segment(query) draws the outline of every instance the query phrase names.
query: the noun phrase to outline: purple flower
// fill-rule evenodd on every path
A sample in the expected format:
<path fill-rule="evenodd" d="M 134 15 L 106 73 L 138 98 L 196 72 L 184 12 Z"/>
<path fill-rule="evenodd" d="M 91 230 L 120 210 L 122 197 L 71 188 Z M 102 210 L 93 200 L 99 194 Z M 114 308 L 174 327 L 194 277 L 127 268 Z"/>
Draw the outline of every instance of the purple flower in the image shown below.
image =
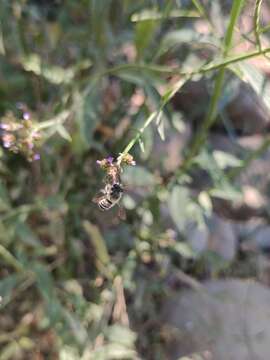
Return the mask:
<path fill-rule="evenodd" d="M 96 163 L 97 165 L 101 165 L 101 160 L 97 160 Z"/>
<path fill-rule="evenodd" d="M 8 124 L 2 123 L 1 122 L 0 127 L 1 129 L 5 130 L 9 130 L 9 128 L 10 128 Z"/>
<path fill-rule="evenodd" d="M 7 141 L 5 141 L 4 140 L 3 145 L 5 148 L 10 148 L 11 146 L 11 142 Z"/>
<path fill-rule="evenodd" d="M 34 153 L 33 160 L 35 161 L 40 160 L 40 154 L 36 153 L 35 155 Z"/>
<path fill-rule="evenodd" d="M 30 113 L 28 112 L 24 112 L 23 115 L 23 119 L 25 120 L 29 120 L 30 118 Z"/>
<path fill-rule="evenodd" d="M 112 156 L 108 156 L 106 159 L 110 164 L 111 165 L 113 163 L 114 159 Z"/>

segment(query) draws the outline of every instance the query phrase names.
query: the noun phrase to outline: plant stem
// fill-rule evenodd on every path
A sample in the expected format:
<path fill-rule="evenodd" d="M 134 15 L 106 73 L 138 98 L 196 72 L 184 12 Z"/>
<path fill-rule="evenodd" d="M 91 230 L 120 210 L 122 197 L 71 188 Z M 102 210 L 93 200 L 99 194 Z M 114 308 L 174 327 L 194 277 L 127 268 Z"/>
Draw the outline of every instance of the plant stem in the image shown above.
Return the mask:
<path fill-rule="evenodd" d="M 256 42 L 258 49 L 261 50 L 262 48 L 260 37 L 260 15 L 262 0 L 256 0 L 255 6 L 254 17 L 254 30 Z"/>
<path fill-rule="evenodd" d="M 7 250 L 4 246 L 0 245 L 0 256 L 6 263 L 7 264 L 11 266 L 17 271 L 19 272 L 24 271 L 24 268 L 22 264 Z"/>
<path fill-rule="evenodd" d="M 264 49 L 251 52 L 228 57 L 219 62 L 215 63 L 211 63 L 208 65 L 203 66 L 195 70 L 188 72 L 181 71 L 177 69 L 173 69 L 169 67 L 147 64 L 136 64 L 138 63 L 130 64 L 124 64 L 108 69 L 98 75 L 101 77 L 110 74 L 114 74 L 121 73 L 121 71 L 132 70 L 132 69 L 136 70 L 149 71 L 155 73 L 162 73 L 165 75 L 174 75 L 191 76 L 199 74 L 203 74 L 211 71 L 218 70 L 226 66 L 226 67 L 232 64 L 253 58 L 258 56 L 263 55 L 270 53 L 270 47 Z"/>
<path fill-rule="evenodd" d="M 143 126 L 139 129 L 137 134 L 136 135 L 128 144 L 124 149 L 122 153 L 123 155 L 128 153 L 131 149 L 139 140 L 141 136 L 145 130 L 156 117 L 157 116 L 157 112 L 154 112 L 147 118 Z"/>
<path fill-rule="evenodd" d="M 217 118 L 218 109 L 218 105 L 219 99 L 222 93 L 222 90 L 226 66 L 229 65 L 224 62 L 219 68 L 216 79 L 214 87 L 213 94 L 211 98 L 209 107 L 206 115 L 199 130 L 196 135 L 185 158 L 181 167 L 174 177 L 174 180 L 189 169 L 191 165 L 194 158 L 205 141 L 209 128 L 213 125 Z M 231 12 L 230 19 L 227 31 L 225 36 L 224 43 L 223 57 L 226 58 L 231 48 L 233 36 L 233 32 L 243 4 L 243 0 L 234 0 Z"/>
<path fill-rule="evenodd" d="M 243 54 L 228 58 L 218 63 L 205 66 L 191 72 L 183 72 L 169 68 L 160 66 L 156 66 L 140 64 L 127 64 L 121 65 L 117 67 L 106 70 L 102 75 L 100 74 L 99 76 L 104 76 L 104 74 L 121 72 L 122 70 L 137 69 L 146 70 L 156 72 L 164 73 L 170 75 L 177 74 L 183 76 L 183 83 L 189 79 L 194 75 L 201 73 L 209 72 L 215 70 L 221 69 L 235 63 L 246 60 L 250 59 L 257 56 L 264 55 L 269 52 L 270 54 L 270 47 L 262 50 L 258 50 L 245 54 Z M 144 131 L 156 117 L 151 115 L 153 115 L 152 113 L 146 120 L 144 124 L 138 131 L 136 135 L 130 142 L 123 151 L 123 155 L 124 154 L 128 153 L 131 149 L 137 142 L 140 138 Z M 222 87 L 223 78 L 222 80 L 220 77 L 219 81 L 216 81 L 215 87 Z M 215 92 L 216 96 L 219 92 L 219 91 L 219 90 Z M 215 102 L 219 99 L 213 99 Z M 213 103 L 210 103 L 211 107 L 213 106 Z M 153 114 L 157 115 L 158 111 Z M 163 103 L 162 106 L 167 105 Z M 170 96 L 169 100 L 172 98 Z"/>
<path fill-rule="evenodd" d="M 194 6 L 198 11 L 201 16 L 202 17 L 206 19 L 210 26 L 213 31 L 214 29 L 214 28 L 213 24 L 211 20 L 208 16 L 206 10 L 205 10 L 203 5 L 201 4 L 199 0 L 192 0 L 192 2 Z"/>

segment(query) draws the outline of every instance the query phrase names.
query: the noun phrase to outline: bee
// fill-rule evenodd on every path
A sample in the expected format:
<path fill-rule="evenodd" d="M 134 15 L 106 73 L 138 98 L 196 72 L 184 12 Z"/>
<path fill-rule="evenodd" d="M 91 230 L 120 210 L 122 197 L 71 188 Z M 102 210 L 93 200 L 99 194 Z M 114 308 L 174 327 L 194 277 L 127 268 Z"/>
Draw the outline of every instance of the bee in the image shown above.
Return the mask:
<path fill-rule="evenodd" d="M 118 212 L 118 216 L 123 220 L 125 220 L 126 216 L 124 209 L 120 205 L 119 203 L 122 197 L 124 190 L 123 186 L 121 182 L 121 176 L 120 178 L 121 169 L 119 165 L 112 163 L 108 169 L 106 175 L 104 179 L 105 187 L 99 191 L 97 195 L 93 199 L 92 201 L 97 204 L 100 210 L 105 211 L 110 209 L 116 205 L 119 207 Z"/>
<path fill-rule="evenodd" d="M 123 192 L 124 191 L 122 186 L 121 183 L 116 182 L 112 184 L 109 184 L 111 183 L 106 184 L 105 188 L 100 191 L 103 194 L 100 196 L 98 195 L 94 197 L 93 202 L 97 203 L 100 209 L 103 211 L 111 209 L 114 206 L 119 203 L 120 199 L 122 198 Z"/>

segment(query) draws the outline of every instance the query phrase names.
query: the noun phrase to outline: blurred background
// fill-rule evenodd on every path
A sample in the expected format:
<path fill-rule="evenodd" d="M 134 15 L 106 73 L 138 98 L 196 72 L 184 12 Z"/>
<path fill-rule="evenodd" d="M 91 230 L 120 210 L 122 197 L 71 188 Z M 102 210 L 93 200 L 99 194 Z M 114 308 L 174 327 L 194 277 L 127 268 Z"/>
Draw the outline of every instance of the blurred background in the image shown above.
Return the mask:
<path fill-rule="evenodd" d="M 257 0 L 143 0 L 0 0 L 0 297 L 0 360 L 34 359 L 89 360 L 131 359 L 256 360 L 269 358 L 270 248 L 270 151 L 269 85 L 270 65 L 270 2 Z M 119 219 L 117 206 L 103 213 L 91 199 L 104 185 L 104 172 L 95 162 L 110 156 L 117 157 L 128 146 L 137 166 L 125 166 L 121 175 L 125 190 L 121 203 L 126 213 L 126 220 Z"/>

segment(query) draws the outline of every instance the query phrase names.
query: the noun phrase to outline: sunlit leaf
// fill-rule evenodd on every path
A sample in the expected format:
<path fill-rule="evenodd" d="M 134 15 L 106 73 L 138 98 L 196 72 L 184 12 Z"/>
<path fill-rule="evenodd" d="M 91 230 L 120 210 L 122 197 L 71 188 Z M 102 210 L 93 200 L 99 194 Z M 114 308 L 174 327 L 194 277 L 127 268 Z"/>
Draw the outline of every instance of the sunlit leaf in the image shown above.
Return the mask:
<path fill-rule="evenodd" d="M 84 221 L 83 224 L 85 230 L 90 237 L 90 240 L 96 252 L 97 259 L 104 265 L 108 265 L 110 262 L 110 258 L 105 241 L 97 226 L 92 224 L 88 221 Z"/>
<path fill-rule="evenodd" d="M 263 101 L 269 110 L 270 108 L 270 85 L 269 81 L 266 76 L 264 76 L 260 70 L 251 64 L 243 61 L 233 66 L 238 71 L 234 72 L 243 80 L 249 84 Z"/>
<path fill-rule="evenodd" d="M 191 247 L 190 248 L 189 244 L 182 242 L 178 242 L 173 245 L 173 249 L 178 252 L 181 256 L 188 259 L 196 257 L 195 256 L 195 254 Z"/>
<path fill-rule="evenodd" d="M 141 150 L 144 154 L 145 151 L 144 143 L 142 139 L 143 138 L 139 138 L 138 142 Z"/>
<path fill-rule="evenodd" d="M 41 59 L 39 55 L 35 54 L 30 54 L 32 55 L 25 56 L 21 59 L 21 63 L 26 71 L 30 71 L 36 74 L 36 75 L 44 77 L 45 79 L 54 84 L 69 83 L 73 79 L 74 75 L 74 69 L 65 69 L 61 67 L 53 65 L 44 64 Z"/>
<path fill-rule="evenodd" d="M 206 212 L 206 213 L 210 215 L 212 213 L 213 207 L 212 203 L 211 198 L 207 192 L 205 191 L 201 191 L 198 197 L 198 201 L 199 203 Z"/>
<path fill-rule="evenodd" d="M 163 38 L 161 45 L 158 52 L 158 56 L 161 56 L 169 50 L 173 49 L 172 50 L 181 45 L 186 44 L 190 46 L 196 46 L 196 48 L 203 48 L 210 47 L 218 49 L 220 47 L 220 43 L 218 39 L 213 36 L 201 34 L 192 29 L 188 29 L 184 29 L 176 30 L 168 32 Z"/>
<path fill-rule="evenodd" d="M 168 204 L 171 216 L 177 227 L 180 231 L 183 231 L 185 227 L 186 223 L 187 208 L 190 202 L 190 197 L 188 189 L 184 187 L 176 186 L 175 186 L 171 192 L 171 193 L 169 197 Z"/>
<path fill-rule="evenodd" d="M 222 151 L 217 150 L 213 151 L 213 156 L 218 165 L 221 169 L 225 169 L 228 167 L 238 167 L 242 165 L 242 161 L 233 155 Z"/>
<path fill-rule="evenodd" d="M 107 330 L 105 334 L 110 342 L 121 344 L 129 348 L 133 347 L 137 337 L 135 333 L 130 329 L 126 327 L 122 326 L 115 324 L 117 325 L 110 326 Z"/>
<path fill-rule="evenodd" d="M 135 22 L 139 22 L 151 20 L 160 20 L 164 18 L 164 17 L 163 13 L 158 11 L 159 10 L 151 9 L 146 9 L 138 13 L 134 13 L 131 18 L 131 21 Z M 170 11 L 166 17 L 168 18 L 189 17 L 195 17 L 195 18 L 200 16 L 198 12 L 193 10 L 182 10 L 176 9 L 171 11 Z"/>
<path fill-rule="evenodd" d="M 162 110 L 160 110 L 157 115 L 156 121 L 157 129 L 161 139 L 164 141 L 165 139 L 165 131 L 164 126 L 165 128 L 164 124 L 165 120 L 164 118 L 164 114 Z"/>
<path fill-rule="evenodd" d="M 168 89 L 162 97 L 162 102 L 164 105 L 179 91 L 186 81 L 187 79 L 184 77 L 181 78 L 181 79 L 171 86 Z"/>
<path fill-rule="evenodd" d="M 146 20 L 148 21 L 138 22 L 136 25 L 135 46 L 136 44 L 137 54 L 138 58 L 141 58 L 144 52 L 144 51 L 148 46 L 153 38 L 153 35 L 157 25 L 154 21 L 150 20 Z"/>
<path fill-rule="evenodd" d="M 57 131 L 62 138 L 70 142 L 72 141 L 72 139 L 70 135 L 66 129 L 62 124 L 59 124 L 57 127 Z"/>

